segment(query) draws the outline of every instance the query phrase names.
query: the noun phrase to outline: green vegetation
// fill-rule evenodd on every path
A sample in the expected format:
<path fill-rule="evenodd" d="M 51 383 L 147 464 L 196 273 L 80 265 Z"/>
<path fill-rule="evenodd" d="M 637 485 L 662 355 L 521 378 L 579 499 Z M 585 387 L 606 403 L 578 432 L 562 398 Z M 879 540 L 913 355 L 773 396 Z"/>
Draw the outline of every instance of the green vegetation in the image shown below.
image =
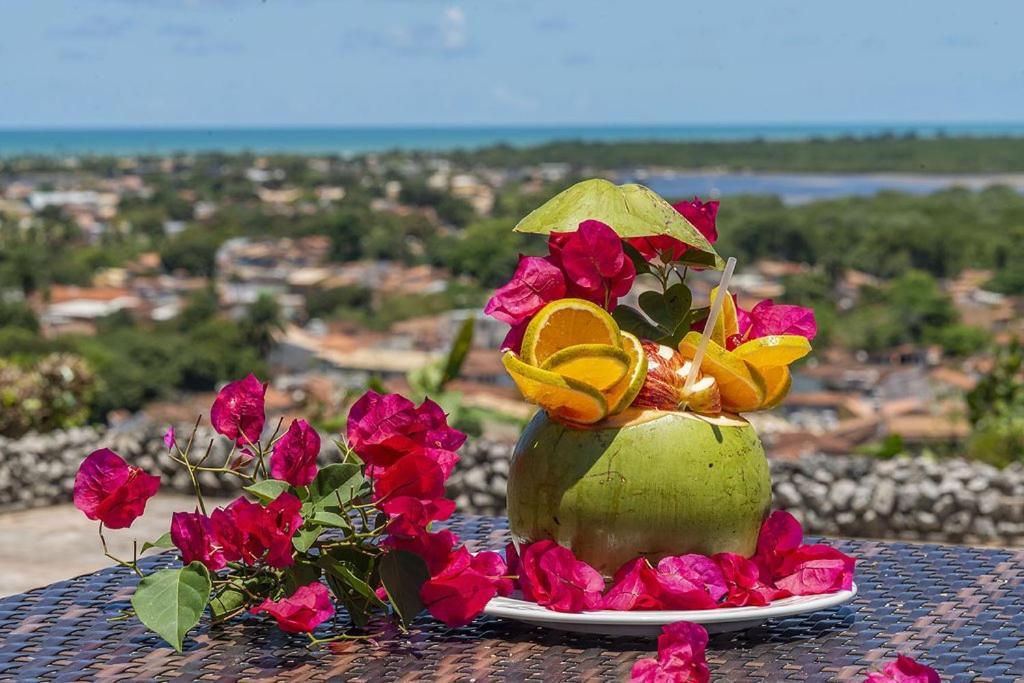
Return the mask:
<path fill-rule="evenodd" d="M 1016 462 L 1024 462 L 1024 348 L 1016 338 L 1009 346 L 996 349 L 991 369 L 967 395 L 968 413 L 973 429 L 967 445 L 968 453 L 974 458 L 1001 467 Z"/>
<path fill-rule="evenodd" d="M 17 437 L 31 430 L 42 432 L 81 425 L 88 418 L 96 382 L 93 373 L 81 359 L 65 354 L 49 354 L 33 362 L 22 364 L 0 358 L 0 436 Z"/>
<path fill-rule="evenodd" d="M 493 146 L 474 151 L 455 152 L 449 155 L 456 163 L 516 168 L 546 162 L 563 162 L 574 166 L 609 169 L 636 166 L 656 166 L 682 168 L 719 168 L 767 171 L 965 173 L 970 172 L 1024 172 L 1024 139 L 1017 137 L 955 138 L 882 135 L 865 138 L 816 139 L 808 141 L 766 141 L 762 140 L 709 142 L 590 142 L 574 141 L 554 142 L 532 147 Z"/>

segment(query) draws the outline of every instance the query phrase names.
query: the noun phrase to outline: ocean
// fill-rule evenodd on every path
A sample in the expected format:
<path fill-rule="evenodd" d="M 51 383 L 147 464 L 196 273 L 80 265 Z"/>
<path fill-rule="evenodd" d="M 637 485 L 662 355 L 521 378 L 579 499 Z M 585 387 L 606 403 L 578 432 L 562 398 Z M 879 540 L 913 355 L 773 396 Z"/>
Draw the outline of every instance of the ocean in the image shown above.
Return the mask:
<path fill-rule="evenodd" d="M 445 127 L 394 127 L 180 128 L 18 129 L 0 130 L 0 157 L 24 155 L 45 155 L 50 156 L 164 154 L 179 152 L 269 152 L 354 154 L 390 150 L 412 150 L 435 151 L 476 148 L 498 144 L 529 146 L 559 140 L 611 141 L 788 140 L 850 136 L 860 137 L 891 133 L 899 135 L 912 133 L 921 136 L 951 135 L 984 136 L 1007 135 L 1024 136 L 1024 123 L 976 124 L 895 124 L 620 126 Z"/>

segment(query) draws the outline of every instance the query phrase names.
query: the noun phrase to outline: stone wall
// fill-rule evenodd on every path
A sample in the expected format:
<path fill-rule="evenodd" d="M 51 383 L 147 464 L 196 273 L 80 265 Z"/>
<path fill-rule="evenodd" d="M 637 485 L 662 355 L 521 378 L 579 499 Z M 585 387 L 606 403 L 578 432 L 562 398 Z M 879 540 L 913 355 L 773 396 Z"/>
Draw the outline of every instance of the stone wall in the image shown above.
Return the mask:
<path fill-rule="evenodd" d="M 994 544 L 1024 546 L 1024 465 L 1014 465 L 1001 471 L 983 464 L 957 459 L 936 461 L 924 458 L 878 460 L 863 456 L 809 456 L 794 461 L 771 461 L 776 506 L 788 509 L 802 519 L 808 532 L 829 535 Z M 186 493 L 192 491 L 188 476 L 166 457 L 160 428 L 150 425 L 120 431 L 89 427 L 11 440 L 0 438 L 0 511 L 69 501 L 78 464 L 92 449 L 110 447 L 132 463 L 163 477 L 164 487 Z M 476 438 L 463 447 L 461 462 L 449 482 L 448 491 L 462 511 L 486 514 L 504 514 L 510 446 Z M 200 480 L 209 495 L 235 495 L 237 481 L 204 473 Z M 210 462 L 222 463 L 226 453 L 226 441 L 218 436 Z M 326 463 L 337 457 L 333 444 L 327 438 L 321 460 Z M 204 430 L 197 439 L 205 445 L 214 433 Z"/>

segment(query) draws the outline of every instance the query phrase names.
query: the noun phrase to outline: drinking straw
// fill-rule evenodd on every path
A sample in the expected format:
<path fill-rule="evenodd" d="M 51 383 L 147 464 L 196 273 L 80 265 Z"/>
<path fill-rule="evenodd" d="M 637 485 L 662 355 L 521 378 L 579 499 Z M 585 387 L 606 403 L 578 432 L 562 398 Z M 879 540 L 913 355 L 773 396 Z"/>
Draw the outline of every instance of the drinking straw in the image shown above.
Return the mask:
<path fill-rule="evenodd" d="M 683 391 L 684 395 L 688 393 L 695 381 L 717 320 L 722 310 L 724 298 L 728 295 L 728 288 L 736 263 L 736 257 L 730 257 L 727 261 L 717 291 L 716 296 L 711 306 L 703 331 L 701 339 L 693 358 L 691 367 L 684 384 Z"/>

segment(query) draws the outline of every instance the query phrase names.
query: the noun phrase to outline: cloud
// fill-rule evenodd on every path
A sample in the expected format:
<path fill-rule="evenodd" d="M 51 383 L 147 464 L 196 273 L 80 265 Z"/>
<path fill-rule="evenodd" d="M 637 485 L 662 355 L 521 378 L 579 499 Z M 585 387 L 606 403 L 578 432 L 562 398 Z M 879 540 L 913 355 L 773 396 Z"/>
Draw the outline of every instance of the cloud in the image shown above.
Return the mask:
<path fill-rule="evenodd" d="M 443 8 L 437 19 L 433 22 L 410 25 L 395 25 L 382 30 L 359 28 L 350 29 L 342 35 L 342 50 L 364 49 L 388 51 L 406 55 L 446 57 L 464 55 L 475 51 L 475 47 L 469 36 L 467 18 L 461 7 L 453 5 Z"/>
<path fill-rule="evenodd" d="M 60 37 L 76 39 L 105 40 L 119 36 L 135 27 L 137 23 L 134 19 L 126 18 L 113 18 L 100 15 L 93 15 L 77 22 L 54 30 L 52 34 Z"/>

